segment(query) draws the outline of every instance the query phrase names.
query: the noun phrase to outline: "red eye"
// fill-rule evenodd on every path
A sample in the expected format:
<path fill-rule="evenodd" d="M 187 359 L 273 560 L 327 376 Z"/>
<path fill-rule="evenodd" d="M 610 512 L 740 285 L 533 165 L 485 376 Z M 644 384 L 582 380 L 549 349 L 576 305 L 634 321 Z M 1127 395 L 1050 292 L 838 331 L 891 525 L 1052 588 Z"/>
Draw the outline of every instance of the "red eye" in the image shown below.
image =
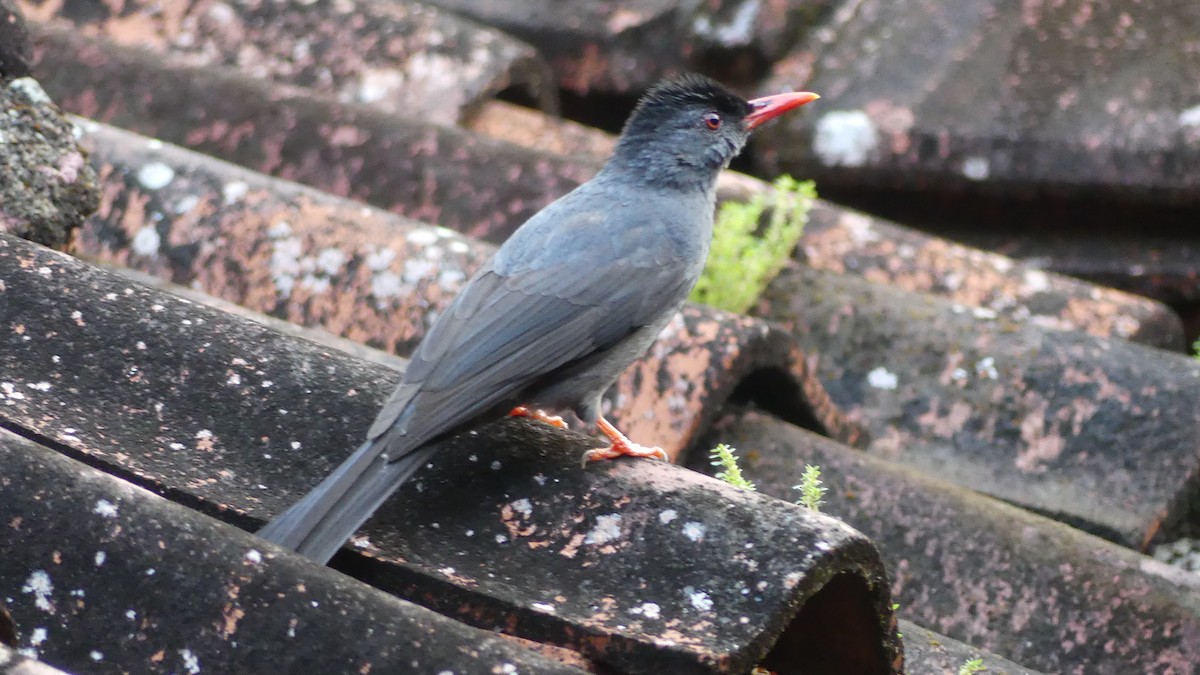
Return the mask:
<path fill-rule="evenodd" d="M 722 124 L 722 119 L 718 113 L 707 113 L 704 118 L 704 122 L 708 129 L 714 131 L 719 130 Z"/>

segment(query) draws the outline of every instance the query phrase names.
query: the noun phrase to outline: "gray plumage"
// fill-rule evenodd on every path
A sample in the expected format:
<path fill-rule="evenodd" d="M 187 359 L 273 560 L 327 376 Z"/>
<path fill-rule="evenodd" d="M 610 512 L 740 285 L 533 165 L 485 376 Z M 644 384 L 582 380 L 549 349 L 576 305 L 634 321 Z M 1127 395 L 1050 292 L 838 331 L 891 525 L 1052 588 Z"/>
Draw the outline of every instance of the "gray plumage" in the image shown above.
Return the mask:
<path fill-rule="evenodd" d="M 752 105 L 708 79 L 691 76 L 655 86 L 642 100 L 625 127 L 612 158 L 594 178 L 543 209 L 524 224 L 469 281 L 433 325 L 416 350 L 401 383 L 382 408 L 362 447 L 308 494 L 258 534 L 325 563 L 386 498 L 432 456 L 431 441 L 472 424 L 501 416 L 516 405 L 574 411 L 589 425 L 600 415 L 600 398 L 627 366 L 642 354 L 682 304 L 703 268 L 711 237 L 716 177 L 746 142 Z M 714 113 L 722 117 L 719 130 L 708 128 Z"/>

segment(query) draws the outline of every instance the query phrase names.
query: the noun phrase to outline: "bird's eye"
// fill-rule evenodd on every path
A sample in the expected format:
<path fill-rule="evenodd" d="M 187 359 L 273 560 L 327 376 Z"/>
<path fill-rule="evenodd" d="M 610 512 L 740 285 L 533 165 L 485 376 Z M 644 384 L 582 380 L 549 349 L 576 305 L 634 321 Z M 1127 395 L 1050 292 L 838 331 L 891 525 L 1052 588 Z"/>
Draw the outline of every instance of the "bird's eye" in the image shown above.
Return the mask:
<path fill-rule="evenodd" d="M 704 116 L 704 122 L 707 128 L 713 131 L 719 130 L 722 124 L 722 119 L 720 115 L 714 112 L 710 112 Z"/>

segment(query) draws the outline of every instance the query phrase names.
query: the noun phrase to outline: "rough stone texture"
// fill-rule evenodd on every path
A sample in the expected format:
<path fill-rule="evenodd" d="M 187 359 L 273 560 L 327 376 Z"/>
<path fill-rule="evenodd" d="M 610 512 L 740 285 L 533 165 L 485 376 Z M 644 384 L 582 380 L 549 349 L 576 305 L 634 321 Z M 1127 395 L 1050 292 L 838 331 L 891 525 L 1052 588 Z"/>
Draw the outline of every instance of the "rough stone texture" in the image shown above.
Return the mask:
<path fill-rule="evenodd" d="M 500 241 L 528 217 L 593 174 L 597 165 L 530 151 L 453 128 L 384 113 L 369 106 L 326 101 L 300 90 L 222 70 L 189 67 L 164 57 L 98 41 L 45 26 L 35 36 L 35 67 L 45 86 L 66 110 L 218 157 L 272 175 L 308 184 L 340 196 L 354 198 L 419 220 L 436 223 L 472 235 Z"/>
<path fill-rule="evenodd" d="M 850 419 L 865 426 L 871 440 L 864 446 L 875 454 L 1047 514 L 1134 547 L 1146 547 L 1162 525 L 1177 521 L 1188 498 L 1196 492 L 1200 461 L 1200 361 L 1124 341 L 1041 328 L 927 296 L 800 266 L 774 280 L 764 297 L 765 316 L 789 328 L 810 360 L 809 366 Z"/>
<path fill-rule="evenodd" d="M 565 647 L 628 672 L 744 672 L 759 661 L 785 671 L 812 660 L 819 672 L 895 673 L 903 666 L 883 569 L 870 542 L 840 523 L 660 462 L 622 461 L 580 467 L 581 452 L 598 441 L 526 420 L 505 420 L 456 437 L 370 521 L 356 547 L 363 555 L 343 554 L 336 564 L 357 577 L 474 624 Z M 5 326 L 0 354 L 2 423 L 225 520 L 256 527 L 318 481 L 349 450 L 396 379 L 394 371 L 322 349 L 233 316 L 164 295 L 21 240 L 3 236 L 0 257 Z"/>
<path fill-rule="evenodd" d="M 29 75 L 30 71 L 28 33 L 21 13 L 14 0 L 0 0 L 0 83 L 8 79 L 12 79 Z"/>
<path fill-rule="evenodd" d="M 1171 309 L 1155 301 L 1048 272 L 1004 256 L 963 246 L 945 239 L 930 236 L 871 216 L 818 201 L 812 206 L 798 257 L 812 268 L 860 276 L 872 282 L 910 291 L 932 294 L 969 307 L 979 308 L 1005 317 L 1056 330 L 1081 330 L 1094 335 L 1122 338 L 1162 348 L 1180 350 L 1184 342 L 1182 321 Z"/>
<path fill-rule="evenodd" d="M 1190 0 L 1149 0 L 1133 4 L 1078 0 L 1035 2 L 928 0 L 900 3 L 883 0 L 863 0 L 843 3 L 798 51 L 777 65 L 763 92 L 799 82 L 831 101 L 818 114 L 791 116 L 762 133 L 766 165 L 817 179 L 818 184 L 918 188 L 934 193 L 980 187 L 1010 195 L 1025 189 L 1047 194 L 1096 189 L 1110 196 L 1196 204 L 1200 170 L 1200 6 Z"/>
<path fill-rule="evenodd" d="M 18 652 L 11 649 L 3 644 L 0 644 L 0 674 L 5 675 L 68 675 L 67 673 L 25 656 Z"/>
<path fill-rule="evenodd" d="M 793 500 L 805 464 L 819 465 L 826 491 L 823 512 L 845 519 L 871 537 L 881 549 L 893 578 L 893 591 L 904 617 L 937 631 L 1049 673 L 1088 675 L 1187 674 L 1196 672 L 1200 647 L 1200 578 L 1075 529 L 838 444 L 760 414 L 751 413 L 729 420 L 709 440 L 727 442 L 741 449 L 744 474 L 765 493 Z M 902 625 L 907 647 L 917 634 Z"/>
<path fill-rule="evenodd" d="M 83 143 L 91 148 L 103 186 L 102 206 L 78 237 L 78 251 L 92 258 L 131 268 L 217 296 L 246 308 L 400 354 L 409 354 L 425 333 L 430 320 L 448 304 L 461 285 L 493 250 L 449 230 L 419 223 L 92 122 L 80 121 Z M 652 352 L 624 375 L 608 398 L 610 418 L 639 442 L 660 445 L 674 457 L 684 452 L 715 411 L 745 378 L 771 372 L 791 381 L 796 393 L 782 392 L 775 410 L 788 418 L 811 417 L 836 438 L 851 442 L 861 432 L 841 417 L 784 334 L 757 320 L 689 306 L 664 330 Z M 749 398 L 765 398 L 750 390 Z"/>
<path fill-rule="evenodd" d="M 61 247 L 70 241 L 73 232 L 89 214 L 95 211 L 98 201 L 96 178 L 84 154 L 77 146 L 70 123 L 52 102 L 36 81 L 27 76 L 0 85 L 0 177 L 0 232 L 8 232 L 52 247 Z"/>
<path fill-rule="evenodd" d="M 0 482 L 0 546 L 6 552 L 0 564 L 0 587 L 13 598 L 12 611 L 21 631 L 21 645 L 48 662 L 83 673 L 280 672 L 446 672 L 487 674 L 509 672 L 583 673 L 502 639 L 391 596 L 251 536 L 0 429 L 0 462 L 6 468 Z"/>
<path fill-rule="evenodd" d="M 1193 305 L 1200 303 L 1200 242 L 1193 233 L 1158 234 L 1093 231 L 1086 234 L 1068 235 L 1047 234 L 1034 237 L 1025 237 L 1000 233 L 977 233 L 978 243 L 1016 258 L 1034 260 L 1042 267 L 1115 287 L 1172 304 Z M 1200 333 L 1194 327 L 1190 334 Z"/>
<path fill-rule="evenodd" d="M 640 0 L 636 2 L 603 2 L 596 0 L 567 3 L 545 0 L 515 3 L 504 0 L 432 0 L 434 4 L 497 27 L 533 44 L 550 63 L 561 87 L 583 93 L 592 90 L 621 93 L 636 93 L 663 77 L 695 69 L 743 81 L 759 78 L 766 64 L 780 58 L 832 3 L 827 0 L 782 0 L 766 2 L 741 2 L 733 0 L 681 3 L 664 0 Z"/>
<path fill-rule="evenodd" d="M 1036 672 L 999 656 L 981 650 L 925 628 L 906 620 L 900 620 L 899 625 L 905 648 L 906 675 L 956 675 L 966 661 L 981 659 L 987 670 L 981 671 L 989 675 L 1041 675 Z"/>
<path fill-rule="evenodd" d="M 100 36 L 126 46 L 137 47 L 194 67 L 222 66 L 329 97 L 427 121 L 454 124 L 504 88 L 519 86 L 549 109 L 556 102 L 551 73 L 532 48 L 503 34 L 426 5 L 400 0 L 373 2 L 366 0 L 257 2 L 110 0 L 20 0 L 31 22 L 58 26 L 80 35 Z"/>

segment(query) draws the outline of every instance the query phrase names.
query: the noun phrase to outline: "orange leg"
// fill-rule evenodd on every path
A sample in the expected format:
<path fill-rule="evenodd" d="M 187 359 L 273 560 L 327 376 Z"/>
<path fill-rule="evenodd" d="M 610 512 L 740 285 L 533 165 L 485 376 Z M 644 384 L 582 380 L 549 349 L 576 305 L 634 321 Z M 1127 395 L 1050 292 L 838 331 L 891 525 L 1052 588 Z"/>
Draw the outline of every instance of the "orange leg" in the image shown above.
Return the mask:
<path fill-rule="evenodd" d="M 509 412 L 509 416 L 518 417 L 527 417 L 550 425 L 565 430 L 568 426 L 562 417 L 549 415 L 544 411 L 539 409 L 531 409 L 525 406 L 519 406 L 514 408 Z"/>
<path fill-rule="evenodd" d="M 589 450 L 584 455 L 584 463 L 624 456 L 659 459 L 663 461 L 669 461 L 667 454 L 660 447 L 645 447 L 631 441 L 601 416 L 597 421 L 597 427 L 611 442 L 611 447 Z"/>

